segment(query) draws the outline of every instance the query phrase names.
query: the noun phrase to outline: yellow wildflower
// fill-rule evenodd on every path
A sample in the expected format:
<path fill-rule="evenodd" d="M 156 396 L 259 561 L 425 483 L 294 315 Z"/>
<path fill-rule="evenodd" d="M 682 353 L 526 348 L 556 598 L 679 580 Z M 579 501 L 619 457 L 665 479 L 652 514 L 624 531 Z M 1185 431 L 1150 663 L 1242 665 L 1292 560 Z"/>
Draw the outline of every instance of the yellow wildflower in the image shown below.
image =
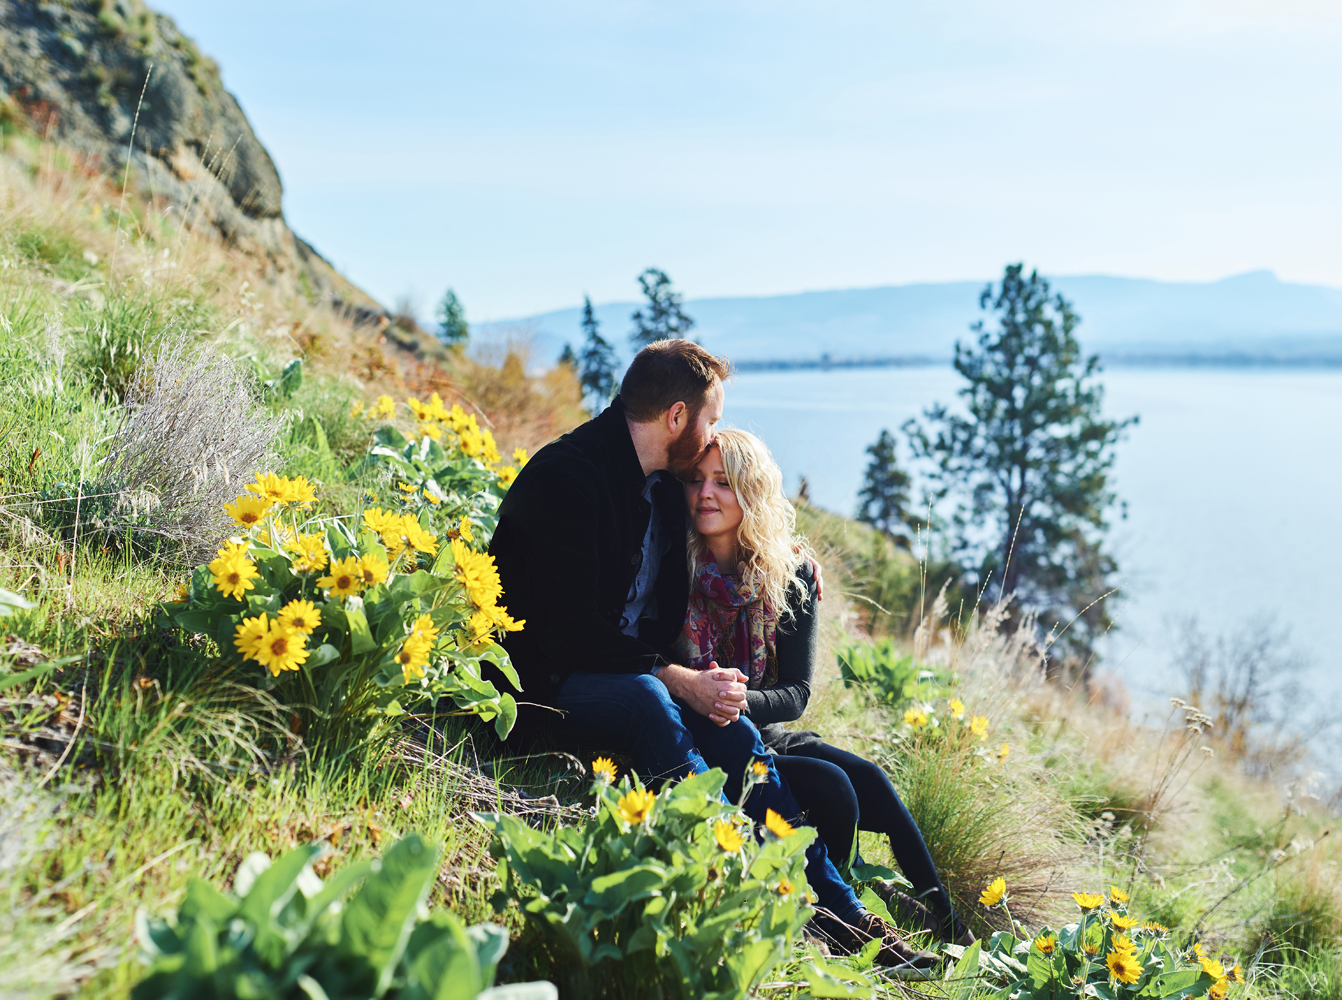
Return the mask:
<path fill-rule="evenodd" d="M 768 831 L 781 839 L 785 839 L 796 832 L 794 827 L 773 809 L 767 809 L 765 825 Z"/>
<path fill-rule="evenodd" d="M 283 493 L 282 502 L 294 504 L 300 507 L 309 507 L 316 501 L 315 489 L 303 475 L 290 478 L 282 478 L 280 482 Z"/>
<path fill-rule="evenodd" d="M 420 636 L 432 643 L 436 641 L 439 635 L 439 630 L 434 624 L 430 614 L 421 614 L 416 618 L 411 627 L 411 634 Z"/>
<path fill-rule="evenodd" d="M 354 400 L 351 404 L 350 413 L 351 417 L 357 417 L 361 415 L 363 411 L 363 403 L 359 400 Z"/>
<path fill-rule="evenodd" d="M 998 751 L 997 756 L 999 762 L 1005 762 L 1011 751 L 1011 746 L 1007 743 L 1002 743 Z"/>
<path fill-rule="evenodd" d="M 267 617 L 264 613 L 257 617 L 246 618 L 236 627 L 234 645 L 246 659 L 256 659 L 260 646 L 264 641 L 269 627 Z"/>
<path fill-rule="evenodd" d="M 471 633 L 470 644 L 472 645 L 482 642 L 494 628 L 494 623 L 490 615 L 483 611 L 475 611 L 469 616 L 468 625 Z"/>
<path fill-rule="evenodd" d="M 618 800 L 617 809 L 622 818 L 630 824 L 638 824 L 643 822 L 649 817 L 655 802 L 656 794 L 645 789 L 634 789 Z"/>
<path fill-rule="evenodd" d="M 985 716 L 973 716 L 970 721 L 970 730 L 973 736 L 980 739 L 986 738 L 989 730 L 989 719 Z"/>
<path fill-rule="evenodd" d="M 389 531 L 399 528 L 401 515 L 384 511 L 378 506 L 364 511 L 363 518 L 363 525 L 382 536 Z"/>
<path fill-rule="evenodd" d="M 1229 981 L 1226 979 L 1221 979 L 1210 987 L 1206 995 L 1211 1000 L 1225 1000 L 1228 994 L 1229 988 Z"/>
<path fill-rule="evenodd" d="M 1143 925 L 1143 930 L 1152 933 L 1160 935 L 1166 934 L 1170 931 L 1168 927 L 1156 921 L 1149 921 Z"/>
<path fill-rule="evenodd" d="M 493 607 L 502 595 L 502 586 L 492 557 L 486 554 L 474 552 L 458 539 L 450 542 L 455 565 L 454 576 L 462 585 L 471 601 L 479 608 Z"/>
<path fill-rule="evenodd" d="M 982 892 L 979 898 L 980 904 L 986 907 L 995 906 L 1003 900 L 1006 894 L 1006 883 L 1004 878 L 999 876 L 990 883 Z"/>
<path fill-rule="evenodd" d="M 430 490 L 426 488 L 422 490 L 422 494 L 427 501 L 433 505 L 438 505 L 442 503 L 442 499 L 430 491 Z"/>
<path fill-rule="evenodd" d="M 517 477 L 518 471 L 514 466 L 504 466 L 499 470 L 497 474 L 500 484 L 506 487 L 511 485 Z"/>
<path fill-rule="evenodd" d="M 1034 946 L 1042 955 L 1052 955 L 1056 949 L 1057 939 L 1055 935 L 1047 934 L 1041 934 L 1034 942 Z"/>
<path fill-rule="evenodd" d="M 388 561 L 378 552 L 367 552 L 359 560 L 361 579 L 364 588 L 369 588 L 386 581 L 389 573 Z"/>
<path fill-rule="evenodd" d="M 250 496 L 245 494 L 237 497 L 233 503 L 225 504 L 223 510 L 239 525 L 245 527 L 251 527 L 261 522 L 271 510 L 274 505 L 272 501 L 263 497 Z"/>
<path fill-rule="evenodd" d="M 1215 979 L 1220 980 L 1226 978 L 1226 973 L 1221 963 L 1212 958 L 1204 956 L 1200 958 L 1200 962 L 1203 972 Z"/>
<path fill-rule="evenodd" d="M 190 597 L 190 593 L 189 582 L 183 581 L 177 583 L 174 588 L 173 603 L 186 603 Z"/>
<path fill-rule="evenodd" d="M 1111 884 L 1109 892 L 1110 901 L 1114 904 L 1126 904 L 1129 900 L 1129 895 L 1124 891 Z"/>
<path fill-rule="evenodd" d="M 332 561 L 328 575 L 317 580 L 317 586 L 328 589 L 331 597 L 340 598 L 358 594 L 362 589 L 363 570 L 357 557 L 351 556 L 344 559 Z"/>
<path fill-rule="evenodd" d="M 443 429 L 439 424 L 432 422 L 425 422 L 420 425 L 421 432 L 427 437 L 436 442 L 441 440 Z"/>
<path fill-rule="evenodd" d="M 959 698 L 951 698 L 948 704 L 952 718 L 961 719 L 966 709 L 964 704 Z"/>
<path fill-rule="evenodd" d="M 735 825 L 724 821 L 717 821 L 713 827 L 714 836 L 719 848 L 728 853 L 734 853 L 740 850 L 743 843 L 743 839 Z"/>
<path fill-rule="evenodd" d="M 519 469 L 527 464 L 529 457 L 527 449 L 519 447 L 514 450 L 513 455 L 514 462 Z"/>
<path fill-rule="evenodd" d="M 1095 910 L 1103 904 L 1104 900 L 1102 896 L 1090 893 L 1079 893 L 1073 892 L 1072 897 L 1082 911 L 1088 911 Z"/>
<path fill-rule="evenodd" d="M 275 473 L 265 473 L 255 472 L 255 482 L 246 485 L 244 489 L 267 500 L 272 504 L 285 502 L 286 489 L 284 480 Z"/>
<path fill-rule="evenodd" d="M 918 707 L 911 707 L 905 711 L 903 718 L 905 723 L 915 729 L 919 729 L 928 724 L 929 717 L 926 711 Z"/>
<path fill-rule="evenodd" d="M 756 760 L 751 763 L 750 767 L 752 772 L 756 777 L 763 778 L 768 778 L 769 770 L 767 763 L 761 760 Z"/>
<path fill-rule="evenodd" d="M 286 626 L 282 622 L 272 620 L 266 633 L 259 645 L 254 658 L 269 669 L 274 677 L 286 670 L 297 671 L 302 663 L 308 658 L 309 652 L 306 647 L 306 636 Z"/>
<path fill-rule="evenodd" d="M 475 540 L 471 523 L 468 516 L 462 515 L 458 528 L 459 537 L 464 541 L 472 544 Z"/>
<path fill-rule="evenodd" d="M 260 575 L 255 566 L 247 556 L 245 546 L 226 545 L 218 550 L 216 559 L 207 564 L 212 574 L 211 582 L 223 595 L 241 600 L 247 590 L 255 589 L 253 580 Z"/>
<path fill-rule="evenodd" d="M 1129 951 L 1111 951 L 1107 957 L 1106 964 L 1113 979 L 1125 984 L 1135 983 L 1141 975 L 1141 965 L 1137 958 Z"/>
<path fill-rule="evenodd" d="M 432 556 L 437 554 L 438 545 L 436 538 L 432 533 L 421 527 L 415 519 L 407 515 L 405 526 L 406 536 L 415 550 Z"/>
<path fill-rule="evenodd" d="M 453 430 L 458 433 L 463 430 L 476 426 L 475 418 L 467 414 L 459 404 L 454 404 L 447 418 Z"/>
<path fill-rule="evenodd" d="M 1227 973 L 1228 978 L 1235 983 L 1244 983 L 1243 967 L 1237 962 Z"/>
<path fill-rule="evenodd" d="M 782 877 L 775 889 L 778 895 L 785 897 L 791 894 L 794 890 L 794 886 L 788 878 Z"/>
<path fill-rule="evenodd" d="M 419 487 L 402 482 L 398 482 L 398 488 L 408 495 L 412 495 L 418 491 Z"/>
<path fill-rule="evenodd" d="M 1110 919 L 1112 926 L 1120 930 L 1130 930 L 1138 924 L 1137 919 L 1123 914 L 1114 913 L 1110 915 Z"/>
<path fill-rule="evenodd" d="M 459 443 L 462 451 L 471 458 L 478 458 L 484 453 L 484 442 L 480 432 L 467 428 L 459 433 Z"/>
<path fill-rule="evenodd" d="M 369 416 L 380 418 L 388 418 L 394 415 L 395 411 L 395 403 L 389 395 L 378 395 L 375 405 L 369 411 Z"/>
<path fill-rule="evenodd" d="M 513 620 L 503 606 L 494 605 L 481 611 L 486 615 L 495 626 L 506 631 L 520 631 L 525 625 L 525 620 Z"/>
<path fill-rule="evenodd" d="M 421 636 L 411 635 L 404 640 L 400 649 L 394 659 L 402 667 L 404 683 L 408 684 L 412 678 L 421 678 L 425 676 L 424 666 L 428 664 L 433 644 Z"/>
<path fill-rule="evenodd" d="M 1111 940 L 1111 946 L 1114 950 L 1123 951 L 1130 953 L 1135 953 L 1137 949 L 1136 944 L 1129 938 L 1121 934 L 1115 934 Z"/>
<path fill-rule="evenodd" d="M 305 635 L 311 635 L 321 623 L 321 613 L 311 601 L 296 599 L 285 605 L 278 614 L 278 620 L 287 626 Z"/>
<path fill-rule="evenodd" d="M 604 757 L 599 757 L 592 762 L 592 768 L 594 776 L 606 784 L 612 784 L 616 780 L 617 774 L 616 766 L 611 759 Z"/>
<path fill-rule="evenodd" d="M 1085 940 L 1082 944 L 1082 949 L 1085 954 L 1092 956 L 1098 954 L 1099 948 L 1098 944 L 1090 940 Z"/>
<path fill-rule="evenodd" d="M 327 552 L 325 535 L 320 534 L 299 535 L 284 545 L 285 549 L 296 554 L 290 563 L 294 572 L 311 572 L 325 568 L 329 557 Z"/>

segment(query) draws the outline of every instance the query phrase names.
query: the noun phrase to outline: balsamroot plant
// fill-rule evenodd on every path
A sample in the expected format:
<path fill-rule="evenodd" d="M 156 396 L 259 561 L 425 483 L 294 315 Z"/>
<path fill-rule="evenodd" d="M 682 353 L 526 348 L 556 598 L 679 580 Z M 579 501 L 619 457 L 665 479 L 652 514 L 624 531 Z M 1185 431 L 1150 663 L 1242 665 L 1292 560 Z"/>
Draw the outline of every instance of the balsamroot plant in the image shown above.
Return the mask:
<path fill-rule="evenodd" d="M 372 1000 L 383 997 L 406 1000 L 556 1000 L 554 986 L 541 981 L 492 988 L 497 965 L 509 946 L 506 929 L 488 923 L 466 928 L 449 912 L 439 910 L 428 916 L 423 908 L 438 873 L 440 850 L 412 833 L 389 848 L 380 860 L 347 865 L 324 884 L 311 865 L 324 849 L 322 843 L 301 846 L 272 861 L 262 853 L 253 853 L 241 864 L 231 893 L 221 892 L 205 881 L 192 881 L 177 913 L 166 919 L 137 914 L 137 937 L 150 972 L 132 991 L 133 1000 L 231 1000 L 246 997 L 262 1000 Z"/>
<path fill-rule="evenodd" d="M 476 814 L 495 833 L 490 852 L 498 859 L 502 886 L 494 901 L 499 910 L 513 901 L 550 949 L 556 968 L 572 979 L 562 985 L 565 996 L 625 995 L 652 998 L 747 998 L 777 964 L 791 955 L 793 942 L 812 914 L 804 871 L 804 851 L 816 834 L 812 828 L 793 829 L 770 812 L 768 828 L 757 831 L 743 811 L 722 801 L 725 773 L 715 769 L 652 792 L 631 775 L 614 784 L 615 767 L 608 759 L 593 763 L 595 808 L 585 824 L 540 831 L 507 814 Z"/>
<path fill-rule="evenodd" d="M 228 357 L 193 347 L 184 337 L 165 342 L 126 387 L 123 404 L 124 421 L 111 440 L 109 453 L 98 478 L 106 493 L 111 483 L 118 495 L 117 504 L 132 521 L 122 530 L 142 547 L 194 561 L 214 549 L 228 531 L 223 505 L 254 470 L 263 467 L 282 422 L 258 404 L 246 374 Z M 102 530 L 109 535 L 117 534 L 119 521 L 113 516 Z"/>
<path fill-rule="evenodd" d="M 1182 949 L 1170 941 L 1170 930 L 1157 922 L 1144 922 L 1129 914 L 1129 894 L 1113 886 L 1107 896 L 1084 892 L 1071 894 L 1081 918 L 1055 932 L 1045 925 L 1035 937 L 1022 939 L 1007 931 L 995 932 L 985 946 L 978 942 L 965 952 L 950 978 L 962 991 L 977 976 L 998 988 L 992 1000 L 1061 1000 L 1065 998 L 1113 1000 L 1130 997 L 1175 999 L 1202 997 L 1223 1000 L 1245 979 L 1239 963 L 1225 964 L 1213 957 L 1196 941 Z M 984 889 L 979 901 L 984 906 L 1003 909 L 1014 930 L 1026 933 L 1010 916 L 1010 895 L 1004 878 L 997 878 Z"/>
<path fill-rule="evenodd" d="M 215 641 L 224 667 L 244 671 L 294 709 L 309 741 L 320 749 L 341 748 L 378 734 L 386 723 L 416 706 L 450 698 L 456 711 L 493 722 L 500 737 L 506 737 L 516 717 L 516 701 L 482 676 L 483 664 L 490 663 L 519 691 L 521 686 L 506 653 L 492 637 L 525 626 L 508 615 L 493 558 L 469 546 L 470 520 L 465 515 L 444 544 L 430 528 L 433 510 L 404 513 L 368 508 L 354 525 L 341 518 L 313 519 L 304 512 L 317 501 L 315 490 L 302 476 L 291 479 L 262 473 L 225 509 L 240 533 L 226 541 L 209 563 L 197 567 L 172 601 L 161 606 L 167 622 Z"/>

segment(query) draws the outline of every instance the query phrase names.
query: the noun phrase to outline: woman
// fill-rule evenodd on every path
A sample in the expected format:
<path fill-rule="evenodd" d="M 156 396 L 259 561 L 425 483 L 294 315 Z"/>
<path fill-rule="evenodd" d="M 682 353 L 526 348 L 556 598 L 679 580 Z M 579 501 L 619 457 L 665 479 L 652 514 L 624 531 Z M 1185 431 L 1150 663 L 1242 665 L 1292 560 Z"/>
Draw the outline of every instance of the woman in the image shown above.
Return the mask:
<path fill-rule="evenodd" d="M 809 701 L 816 643 L 816 588 L 806 545 L 795 533 L 795 512 L 783 492 L 781 472 L 761 441 L 745 431 L 725 430 L 696 466 L 685 486 L 691 521 L 689 544 L 691 599 L 678 650 L 685 666 L 735 668 L 746 677 L 745 704 L 718 703 L 715 721 L 723 725 L 739 712 L 757 724 L 779 770 L 822 838 L 830 856 L 841 862 L 855 857 L 858 829 L 886 834 L 895 857 L 922 905 L 885 888 L 893 909 L 922 919 L 929 930 L 955 943 L 970 944 L 974 939 L 955 915 L 922 836 L 882 767 L 822 741 L 817 734 L 787 732 L 780 724 L 800 718 Z"/>

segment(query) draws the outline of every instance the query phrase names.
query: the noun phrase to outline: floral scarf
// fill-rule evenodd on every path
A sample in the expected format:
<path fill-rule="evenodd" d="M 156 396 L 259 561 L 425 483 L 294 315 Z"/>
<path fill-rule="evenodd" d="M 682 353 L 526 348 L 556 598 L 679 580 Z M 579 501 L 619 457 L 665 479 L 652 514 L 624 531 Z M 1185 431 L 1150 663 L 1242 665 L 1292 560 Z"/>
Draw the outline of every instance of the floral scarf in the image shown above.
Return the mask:
<path fill-rule="evenodd" d="M 735 667 L 748 677 L 750 689 L 771 686 L 777 681 L 776 646 L 777 616 L 767 611 L 759 581 L 745 582 L 722 576 L 717 564 L 710 561 L 705 564 L 692 584 L 686 621 L 676 647 L 684 664 L 698 670 L 708 669 L 711 661 L 716 661 L 719 667 Z"/>

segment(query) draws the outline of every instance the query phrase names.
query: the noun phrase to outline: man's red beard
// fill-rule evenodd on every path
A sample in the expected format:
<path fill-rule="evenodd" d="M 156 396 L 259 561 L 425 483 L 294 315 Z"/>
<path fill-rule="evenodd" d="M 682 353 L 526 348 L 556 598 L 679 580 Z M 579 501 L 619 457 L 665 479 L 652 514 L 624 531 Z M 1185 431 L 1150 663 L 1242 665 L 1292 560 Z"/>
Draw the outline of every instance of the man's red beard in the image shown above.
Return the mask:
<path fill-rule="evenodd" d="M 709 442 L 699 442 L 696 433 L 699 413 L 690 414 L 691 420 L 678 436 L 668 447 L 668 469 L 679 476 L 688 472 L 693 468 L 708 449 Z"/>

